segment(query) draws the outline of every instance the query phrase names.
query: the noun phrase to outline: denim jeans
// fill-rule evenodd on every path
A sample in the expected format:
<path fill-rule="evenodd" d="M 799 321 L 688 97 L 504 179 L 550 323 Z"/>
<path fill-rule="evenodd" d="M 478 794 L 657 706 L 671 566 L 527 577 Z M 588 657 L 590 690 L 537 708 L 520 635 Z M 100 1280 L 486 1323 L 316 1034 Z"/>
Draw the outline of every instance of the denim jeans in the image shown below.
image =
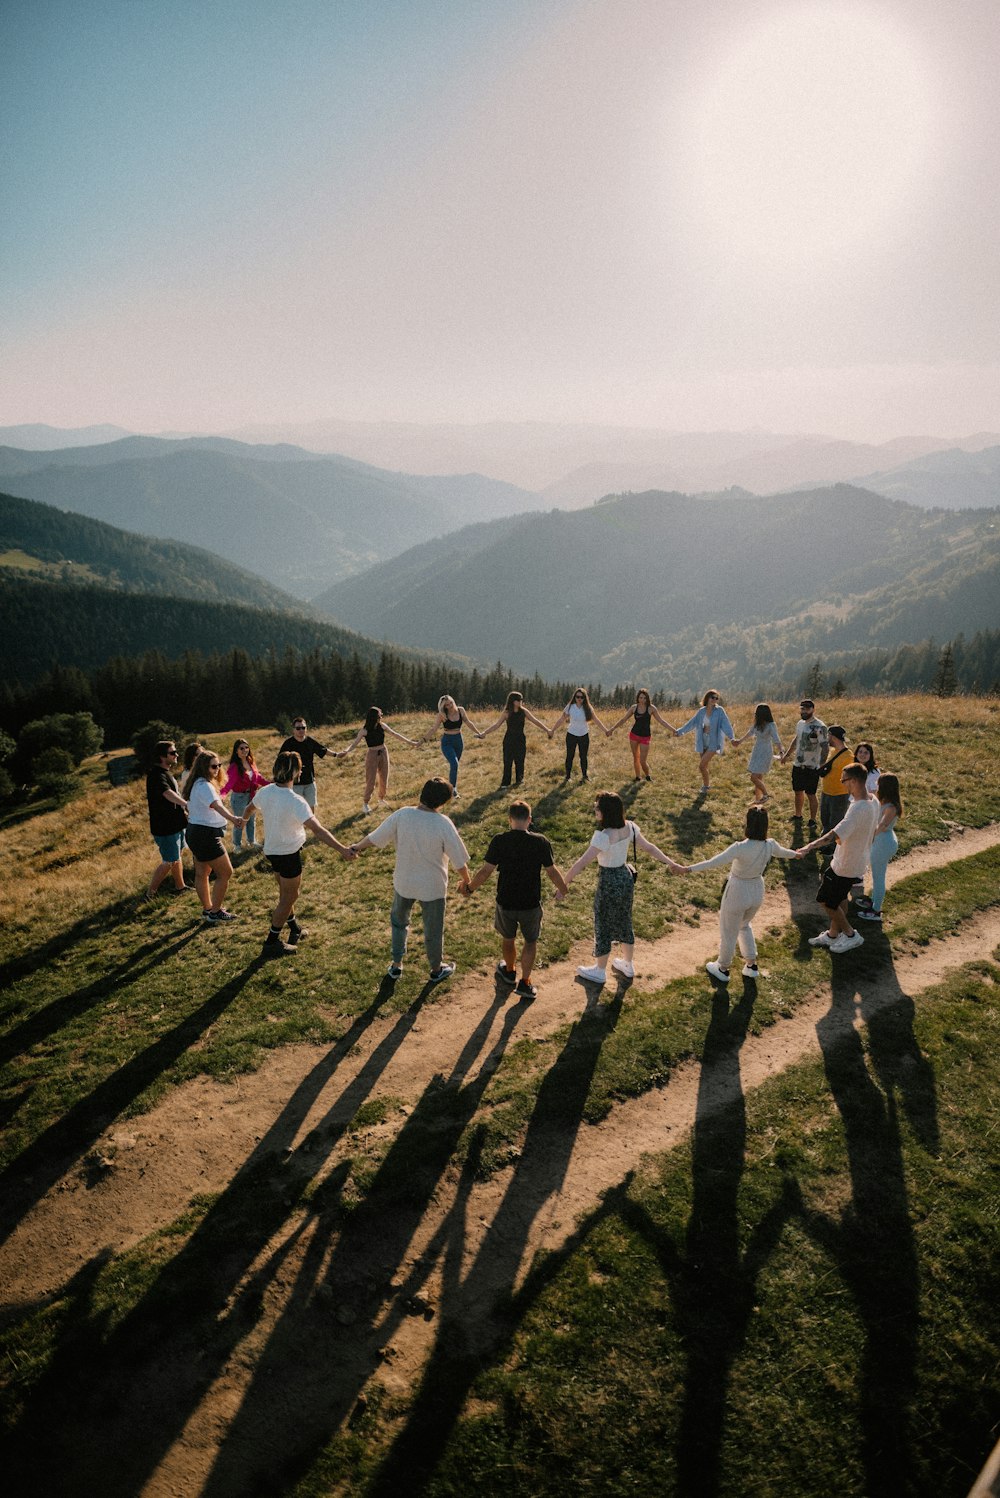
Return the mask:
<path fill-rule="evenodd" d="M 458 772 L 458 765 L 464 749 L 464 743 L 462 735 L 457 733 L 442 734 L 441 743 L 441 751 L 449 765 L 448 778 L 453 789 L 457 786 Z"/>
<path fill-rule="evenodd" d="M 230 796 L 230 808 L 234 814 L 242 816 L 253 797 L 248 793 L 240 793 L 233 791 Z M 233 825 L 233 843 L 235 851 L 242 847 L 243 835 L 243 828 L 237 825 Z M 255 816 L 251 816 L 246 825 L 248 843 L 252 846 L 255 841 Z"/>
<path fill-rule="evenodd" d="M 426 954 L 431 970 L 436 972 L 443 960 L 443 936 L 446 900 L 442 898 L 433 900 L 420 900 L 423 925 L 423 936 Z M 392 939 L 392 961 L 400 965 L 406 952 L 411 910 L 417 898 L 404 897 L 395 891 L 390 916 Z"/>

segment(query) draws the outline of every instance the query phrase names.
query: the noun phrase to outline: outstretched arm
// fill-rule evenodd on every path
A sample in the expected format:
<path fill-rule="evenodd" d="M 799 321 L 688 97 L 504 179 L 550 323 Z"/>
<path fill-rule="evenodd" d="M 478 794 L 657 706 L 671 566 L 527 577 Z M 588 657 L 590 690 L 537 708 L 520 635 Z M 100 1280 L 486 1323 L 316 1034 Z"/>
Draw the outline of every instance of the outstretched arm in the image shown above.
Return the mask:
<path fill-rule="evenodd" d="M 598 857 L 599 849 L 594 846 L 590 846 L 585 851 L 573 864 L 564 876 L 564 881 L 567 887 L 584 868 Z"/>
<path fill-rule="evenodd" d="M 362 727 L 357 733 L 354 739 L 348 747 L 343 750 L 336 752 L 335 757 L 345 757 L 351 753 L 361 742 L 364 736 L 364 728 Z"/>
<path fill-rule="evenodd" d="M 384 731 L 390 734 L 398 739 L 402 742 L 413 746 L 418 741 L 416 741 L 392 728 L 383 719 L 382 724 Z"/>
<path fill-rule="evenodd" d="M 346 859 L 353 856 L 350 848 L 342 843 L 319 822 L 315 816 L 311 816 L 302 824 L 306 829 L 313 832 L 317 839 L 341 853 Z"/>
<path fill-rule="evenodd" d="M 427 742 L 436 736 L 444 720 L 444 714 L 438 713 L 435 718 L 434 723 L 431 729 L 420 742 Z"/>
<path fill-rule="evenodd" d="M 619 727 L 623 725 L 633 714 L 632 709 L 629 709 L 621 718 L 608 729 L 606 731 L 609 736 Z"/>
<path fill-rule="evenodd" d="M 678 863 L 667 855 L 656 845 L 649 841 L 636 827 L 635 832 L 635 839 L 637 847 L 648 853 L 654 860 L 661 863 L 672 873 L 684 871 L 685 866 Z"/>
<path fill-rule="evenodd" d="M 665 719 L 655 705 L 650 702 L 650 712 L 661 725 L 672 733 L 676 734 L 677 730 Z"/>
<path fill-rule="evenodd" d="M 549 732 L 547 725 L 545 724 L 529 710 L 524 707 L 523 711 L 525 718 L 535 726 L 547 733 Z"/>
<path fill-rule="evenodd" d="M 467 725 L 478 738 L 483 736 L 471 719 L 464 708 L 460 708 L 460 716 L 463 722 Z"/>
<path fill-rule="evenodd" d="M 469 881 L 464 893 L 468 894 L 472 894 L 493 876 L 496 868 L 496 865 L 484 861 L 483 865 Z"/>

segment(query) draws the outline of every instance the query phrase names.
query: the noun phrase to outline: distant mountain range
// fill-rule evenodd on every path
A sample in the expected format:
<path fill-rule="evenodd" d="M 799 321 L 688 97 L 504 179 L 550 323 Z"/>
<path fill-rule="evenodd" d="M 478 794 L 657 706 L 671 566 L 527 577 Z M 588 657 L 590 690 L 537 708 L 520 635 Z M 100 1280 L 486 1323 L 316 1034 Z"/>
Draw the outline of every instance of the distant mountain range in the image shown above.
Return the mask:
<path fill-rule="evenodd" d="M 728 494 L 707 498 L 654 492 L 611 499 L 582 511 L 535 514 L 474 527 L 410 551 L 327 590 L 315 602 L 349 626 L 388 639 L 503 661 L 517 672 L 539 671 L 543 677 L 608 683 L 645 677 L 664 689 L 686 693 L 697 690 L 707 672 L 719 687 L 750 686 L 820 653 L 861 650 L 997 627 L 1000 622 L 1000 510 L 932 514 L 857 488 L 840 487 L 765 498 Z"/>
<path fill-rule="evenodd" d="M 200 546 L 255 572 L 302 600 L 340 578 L 471 520 L 524 511 L 537 504 L 537 496 L 479 475 L 450 475 L 440 480 L 391 473 L 345 458 L 320 456 L 285 446 L 259 448 L 220 438 L 177 439 L 130 437 L 106 445 L 47 452 L 0 448 L 0 482 L 10 492 L 110 523 L 122 529 Z"/>

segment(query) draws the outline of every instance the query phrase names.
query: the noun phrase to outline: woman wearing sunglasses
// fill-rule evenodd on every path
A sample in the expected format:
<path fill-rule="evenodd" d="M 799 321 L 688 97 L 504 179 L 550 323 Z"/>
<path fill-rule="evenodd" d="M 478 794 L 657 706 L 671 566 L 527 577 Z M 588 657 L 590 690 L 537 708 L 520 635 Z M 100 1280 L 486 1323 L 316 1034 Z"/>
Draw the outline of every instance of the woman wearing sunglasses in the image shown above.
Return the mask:
<path fill-rule="evenodd" d="M 587 691 L 581 687 L 576 690 L 572 698 L 550 730 L 550 737 L 557 731 L 562 723 L 567 723 L 565 770 L 563 785 L 569 781 L 574 757 L 578 754 L 582 780 L 587 782 L 590 739 L 590 725 L 595 722 L 606 735 L 608 730 L 591 705 Z"/>
<path fill-rule="evenodd" d="M 224 902 L 226 890 L 234 868 L 225 849 L 223 838 L 226 822 L 236 824 L 242 820 L 222 803 L 222 763 L 217 754 L 203 748 L 196 758 L 183 788 L 183 798 L 188 804 L 187 844 L 195 860 L 195 887 L 201 901 L 205 920 L 213 925 L 236 919 L 225 907 Z M 214 895 L 210 888 L 210 872 L 215 874 Z"/>

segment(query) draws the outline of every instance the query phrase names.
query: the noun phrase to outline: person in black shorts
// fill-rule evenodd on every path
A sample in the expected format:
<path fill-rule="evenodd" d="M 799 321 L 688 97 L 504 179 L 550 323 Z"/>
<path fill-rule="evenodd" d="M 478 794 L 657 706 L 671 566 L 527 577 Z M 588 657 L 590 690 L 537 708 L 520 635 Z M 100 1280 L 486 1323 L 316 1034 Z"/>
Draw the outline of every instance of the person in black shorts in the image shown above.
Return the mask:
<path fill-rule="evenodd" d="M 298 753 L 301 763 L 301 773 L 296 786 L 296 792 L 315 812 L 317 805 L 317 797 L 314 766 L 316 758 L 324 758 L 328 752 L 328 748 L 308 734 L 306 720 L 300 715 L 293 719 L 293 734 L 280 745 L 279 753 Z"/>
<path fill-rule="evenodd" d="M 302 871 L 301 851 L 308 829 L 320 841 L 333 848 L 350 862 L 354 854 L 319 823 L 308 804 L 296 793 L 295 784 L 301 769 L 301 761 L 297 752 L 279 752 L 272 771 L 273 783 L 258 788 L 242 816 L 243 826 L 260 810 L 264 813 L 265 825 L 264 852 L 278 880 L 279 898 L 271 917 L 270 928 L 261 952 L 264 958 L 277 958 L 294 953 L 299 939 L 308 934 L 295 916 L 295 904 L 301 889 Z M 287 943 L 282 939 L 282 929 L 287 920 L 290 938 Z"/>
<path fill-rule="evenodd" d="M 499 870 L 494 926 L 501 938 L 503 958 L 497 969 L 500 980 L 512 986 L 519 997 L 533 999 L 537 993 L 530 981 L 542 919 L 540 874 L 543 868 L 558 892 L 565 895 L 567 886 L 560 870 L 555 866 L 549 840 L 530 830 L 531 808 L 526 801 L 514 801 L 508 809 L 509 830 L 494 837 L 490 842 L 483 866 L 472 878 L 465 893 L 470 895 Z M 522 935 L 521 978 L 517 979 L 516 938 L 519 926 Z"/>
<path fill-rule="evenodd" d="M 828 745 L 828 730 L 822 720 L 817 717 L 813 700 L 804 697 L 800 704 L 800 719 L 796 725 L 792 741 L 780 756 L 780 763 L 784 764 L 790 756 L 794 756 L 791 781 L 794 794 L 794 822 L 801 822 L 804 804 L 808 798 L 809 826 L 815 826 L 818 812 L 819 767 L 826 757 Z"/>

